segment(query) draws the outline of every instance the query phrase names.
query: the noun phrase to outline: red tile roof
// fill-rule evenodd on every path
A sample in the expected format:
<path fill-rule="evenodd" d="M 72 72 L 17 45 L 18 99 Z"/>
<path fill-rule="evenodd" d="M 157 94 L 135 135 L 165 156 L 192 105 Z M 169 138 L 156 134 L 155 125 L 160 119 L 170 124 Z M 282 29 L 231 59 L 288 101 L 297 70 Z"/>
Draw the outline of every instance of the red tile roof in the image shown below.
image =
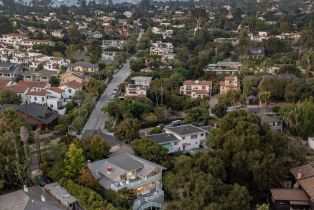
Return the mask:
<path fill-rule="evenodd" d="M 212 85 L 212 81 L 204 80 L 187 80 L 182 84 L 187 85 L 207 85 L 211 86 Z"/>
<path fill-rule="evenodd" d="M 23 81 L 19 81 L 18 85 L 20 85 L 27 86 L 31 88 L 34 87 L 38 87 L 43 88 L 50 85 L 48 84 L 50 83 L 45 82 L 35 81 L 27 81 L 21 80 Z"/>
<path fill-rule="evenodd" d="M 84 85 L 82 83 L 78 82 L 73 80 L 73 81 L 63 84 L 65 86 L 67 86 L 74 89 L 76 89 L 80 88 Z"/>
<path fill-rule="evenodd" d="M 60 94 L 64 92 L 65 91 L 58 87 L 49 87 L 51 88 L 47 89 Z"/>
<path fill-rule="evenodd" d="M 40 90 L 42 91 L 28 91 L 26 95 L 37 96 L 45 96 L 49 93 L 45 90 Z"/>

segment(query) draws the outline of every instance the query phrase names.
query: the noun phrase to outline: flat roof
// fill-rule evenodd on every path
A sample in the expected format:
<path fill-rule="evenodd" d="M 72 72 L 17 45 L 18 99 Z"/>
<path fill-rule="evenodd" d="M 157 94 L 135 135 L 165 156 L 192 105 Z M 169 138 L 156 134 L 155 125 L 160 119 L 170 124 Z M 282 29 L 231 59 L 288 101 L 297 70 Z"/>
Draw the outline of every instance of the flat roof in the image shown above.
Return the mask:
<path fill-rule="evenodd" d="M 158 134 L 154 134 L 147 137 L 156 143 L 159 144 L 163 144 L 168 143 L 180 141 L 172 134 L 164 133 L 160 133 Z"/>

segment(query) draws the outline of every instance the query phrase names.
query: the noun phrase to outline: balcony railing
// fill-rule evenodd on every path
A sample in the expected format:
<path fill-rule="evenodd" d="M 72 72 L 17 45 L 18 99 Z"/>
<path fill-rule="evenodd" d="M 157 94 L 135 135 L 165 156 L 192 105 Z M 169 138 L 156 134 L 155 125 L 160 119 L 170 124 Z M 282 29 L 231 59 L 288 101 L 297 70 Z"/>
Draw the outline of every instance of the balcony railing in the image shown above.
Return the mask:
<path fill-rule="evenodd" d="M 136 200 L 133 205 L 133 210 L 142 210 L 147 209 L 150 207 L 152 207 L 161 208 L 164 200 L 164 192 L 163 190 L 159 190 L 154 192 L 149 196 L 139 196 Z"/>
<path fill-rule="evenodd" d="M 150 178 L 143 178 L 139 180 L 132 182 L 132 180 L 125 181 L 117 183 L 115 183 L 111 184 L 111 189 L 115 191 L 117 191 L 124 188 L 131 189 L 133 189 L 139 186 L 145 185 L 154 181 L 159 180 L 162 178 L 161 174 L 157 174 L 157 175 L 149 177 Z"/>

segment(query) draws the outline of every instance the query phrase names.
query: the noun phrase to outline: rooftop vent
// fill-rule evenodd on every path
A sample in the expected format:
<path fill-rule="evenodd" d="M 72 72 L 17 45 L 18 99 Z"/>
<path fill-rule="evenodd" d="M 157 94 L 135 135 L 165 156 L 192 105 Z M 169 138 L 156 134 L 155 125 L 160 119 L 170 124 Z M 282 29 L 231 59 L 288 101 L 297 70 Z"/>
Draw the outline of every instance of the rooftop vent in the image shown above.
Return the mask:
<path fill-rule="evenodd" d="M 113 173 L 112 172 L 112 167 L 107 167 L 106 172 L 109 174 Z"/>

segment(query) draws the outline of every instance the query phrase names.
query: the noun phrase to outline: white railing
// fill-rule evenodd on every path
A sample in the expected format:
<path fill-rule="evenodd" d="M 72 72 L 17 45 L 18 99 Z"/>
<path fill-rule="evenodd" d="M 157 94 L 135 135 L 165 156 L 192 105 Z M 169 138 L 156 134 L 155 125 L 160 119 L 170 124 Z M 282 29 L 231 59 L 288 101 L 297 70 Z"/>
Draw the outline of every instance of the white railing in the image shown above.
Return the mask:
<path fill-rule="evenodd" d="M 161 173 L 154 176 L 152 176 L 148 178 L 143 178 L 139 180 L 134 182 L 130 181 L 121 183 L 121 184 L 117 182 L 118 183 L 111 184 L 111 189 L 115 191 L 117 191 L 123 188 L 132 189 L 136 187 L 144 185 L 157 180 L 160 180 L 162 177 Z"/>

